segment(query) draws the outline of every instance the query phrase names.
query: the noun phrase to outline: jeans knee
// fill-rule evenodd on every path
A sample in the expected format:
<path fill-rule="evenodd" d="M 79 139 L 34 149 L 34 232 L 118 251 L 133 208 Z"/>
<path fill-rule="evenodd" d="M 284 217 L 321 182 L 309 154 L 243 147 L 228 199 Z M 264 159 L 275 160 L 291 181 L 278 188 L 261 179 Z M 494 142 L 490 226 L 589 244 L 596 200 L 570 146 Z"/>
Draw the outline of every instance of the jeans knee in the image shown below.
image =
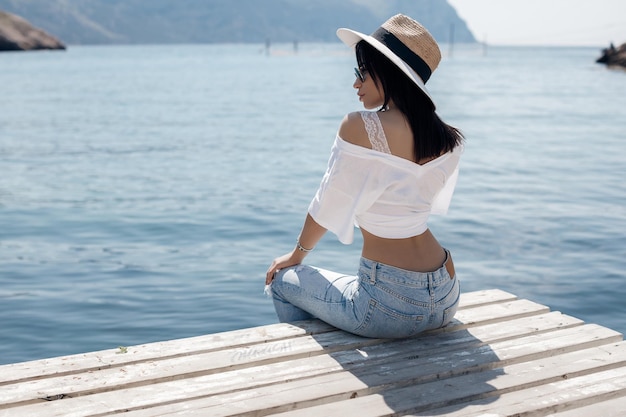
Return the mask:
<path fill-rule="evenodd" d="M 270 285 L 269 291 L 269 295 L 274 299 L 279 301 L 286 302 L 284 295 L 284 288 L 287 283 L 284 279 L 287 270 L 283 269 L 276 272 L 275 276 Z"/>

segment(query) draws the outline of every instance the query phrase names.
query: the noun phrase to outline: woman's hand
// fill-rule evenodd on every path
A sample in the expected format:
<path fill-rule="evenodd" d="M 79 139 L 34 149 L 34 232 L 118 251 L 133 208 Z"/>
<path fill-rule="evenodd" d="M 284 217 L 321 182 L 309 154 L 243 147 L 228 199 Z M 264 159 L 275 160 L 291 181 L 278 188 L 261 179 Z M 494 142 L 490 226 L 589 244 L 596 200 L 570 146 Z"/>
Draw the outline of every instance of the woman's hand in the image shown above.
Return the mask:
<path fill-rule="evenodd" d="M 297 241 L 297 245 L 292 251 L 277 258 L 273 261 L 266 273 L 266 285 L 269 285 L 273 280 L 276 272 L 281 269 L 300 264 L 306 256 L 315 246 L 325 233 L 326 229 L 318 224 L 308 213 L 307 215 L 302 230 Z"/>
<path fill-rule="evenodd" d="M 274 259 L 266 273 L 266 279 L 265 284 L 268 285 L 271 283 L 274 278 L 276 272 L 281 269 L 300 264 L 304 258 L 304 253 L 296 249 L 294 250 L 275 259 Z"/>

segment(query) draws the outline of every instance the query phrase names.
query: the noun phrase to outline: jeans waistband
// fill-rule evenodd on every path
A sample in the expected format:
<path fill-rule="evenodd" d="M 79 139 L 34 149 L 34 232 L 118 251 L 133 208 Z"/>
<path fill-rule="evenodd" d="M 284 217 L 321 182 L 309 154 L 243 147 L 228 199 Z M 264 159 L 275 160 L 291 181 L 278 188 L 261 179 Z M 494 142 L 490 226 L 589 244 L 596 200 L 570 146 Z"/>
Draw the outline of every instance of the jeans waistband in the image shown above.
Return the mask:
<path fill-rule="evenodd" d="M 446 257 L 442 266 L 435 271 L 429 272 L 419 272 L 407 270 L 375 261 L 362 257 L 360 261 L 359 278 L 366 281 L 373 283 L 377 281 L 383 281 L 415 287 L 420 287 L 437 286 L 454 278 L 454 273 L 452 267 L 450 251 L 444 249 L 446 254 Z"/>

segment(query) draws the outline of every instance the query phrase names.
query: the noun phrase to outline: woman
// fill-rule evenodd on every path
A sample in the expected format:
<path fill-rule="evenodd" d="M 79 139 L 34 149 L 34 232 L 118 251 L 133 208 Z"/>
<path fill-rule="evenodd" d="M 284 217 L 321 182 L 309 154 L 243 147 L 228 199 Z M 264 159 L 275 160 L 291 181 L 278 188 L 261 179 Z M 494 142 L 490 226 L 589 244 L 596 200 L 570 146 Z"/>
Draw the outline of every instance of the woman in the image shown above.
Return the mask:
<path fill-rule="evenodd" d="M 364 108 L 379 110 L 350 113 L 343 120 L 332 148 L 327 170 L 312 202 L 294 249 L 271 263 L 266 275 L 266 284 L 270 284 L 276 311 L 281 322 L 318 318 L 345 331 L 368 337 L 401 338 L 444 326 L 454 317 L 458 304 L 460 291 L 450 253 L 441 246 L 425 224 L 430 213 L 445 214 L 455 187 L 463 138 L 458 130 L 443 123 L 435 113 L 435 106 L 424 84 L 439 63 L 441 56 L 436 41 L 419 23 L 404 15 L 395 15 L 370 36 L 347 29 L 338 29 L 337 34 L 344 43 L 355 48 L 358 66 L 355 70 L 356 79 L 353 85 Z M 327 230 L 333 231 L 344 245 L 352 243 L 355 224 L 363 235 L 362 255 L 357 276 L 349 276 L 301 264 Z"/>

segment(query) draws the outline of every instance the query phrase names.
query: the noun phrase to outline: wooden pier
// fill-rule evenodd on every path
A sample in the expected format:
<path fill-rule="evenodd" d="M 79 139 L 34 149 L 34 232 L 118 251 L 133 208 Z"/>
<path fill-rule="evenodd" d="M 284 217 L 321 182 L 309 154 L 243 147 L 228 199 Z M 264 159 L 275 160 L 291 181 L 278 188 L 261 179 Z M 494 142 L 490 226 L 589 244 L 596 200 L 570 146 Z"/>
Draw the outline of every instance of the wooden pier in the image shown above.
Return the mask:
<path fill-rule="evenodd" d="M 395 341 L 361 338 L 335 329 L 318 321 L 273 325 L 196 337 L 0 366 L 0 416 L 35 417 L 58 416 L 66 417 L 122 415 L 135 417 L 170 416 L 283 416 L 358 417 L 400 415 L 427 416 L 513 416 L 606 417 L 626 416 L 626 344 L 619 332 L 552 311 L 547 307 L 499 290 L 489 290 L 463 294 L 460 308 L 453 322 L 445 328 L 415 338 Z"/>

